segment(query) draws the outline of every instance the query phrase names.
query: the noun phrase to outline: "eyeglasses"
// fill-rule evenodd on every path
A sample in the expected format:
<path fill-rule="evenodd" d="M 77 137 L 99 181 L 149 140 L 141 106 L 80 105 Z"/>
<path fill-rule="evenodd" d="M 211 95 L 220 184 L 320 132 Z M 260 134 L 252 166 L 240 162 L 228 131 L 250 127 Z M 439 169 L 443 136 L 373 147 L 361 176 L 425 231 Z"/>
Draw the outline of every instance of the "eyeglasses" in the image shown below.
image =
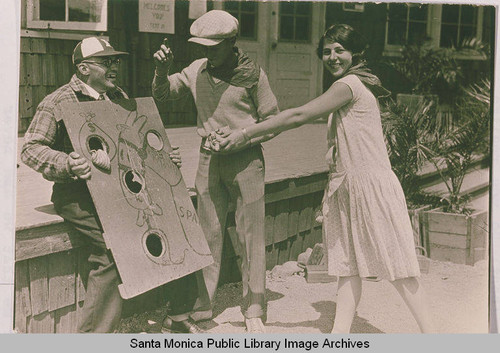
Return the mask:
<path fill-rule="evenodd" d="M 120 58 L 107 58 L 100 61 L 83 61 L 80 63 L 89 63 L 104 66 L 107 68 L 109 68 L 114 64 L 119 65 L 121 62 Z"/>

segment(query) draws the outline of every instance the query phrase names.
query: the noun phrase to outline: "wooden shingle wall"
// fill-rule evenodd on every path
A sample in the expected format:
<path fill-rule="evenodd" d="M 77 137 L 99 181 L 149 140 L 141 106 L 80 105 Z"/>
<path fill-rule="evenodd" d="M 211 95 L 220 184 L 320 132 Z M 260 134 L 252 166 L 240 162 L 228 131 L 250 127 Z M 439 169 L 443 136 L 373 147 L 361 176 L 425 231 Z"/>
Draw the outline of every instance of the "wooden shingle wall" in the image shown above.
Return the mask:
<path fill-rule="evenodd" d="M 21 38 L 20 69 L 19 104 L 19 132 L 25 132 L 35 112 L 36 108 L 43 98 L 60 86 L 68 82 L 73 72 L 72 67 L 71 57 L 74 47 L 79 41 L 39 38 Z"/>
<path fill-rule="evenodd" d="M 189 2 L 185 1 L 177 1 L 175 5 L 175 19 L 176 23 L 175 34 L 138 33 L 138 3 L 134 1 L 118 1 L 114 0 L 108 2 L 108 31 L 104 33 L 84 33 L 76 31 L 84 36 L 101 35 L 108 36 L 111 44 L 118 50 L 128 51 L 130 55 L 125 58 L 120 68 L 118 83 L 131 98 L 151 96 L 151 84 L 154 72 L 153 54 L 158 49 L 164 38 L 168 38 L 171 47 L 175 55 L 175 60 L 170 73 L 179 72 L 193 61 L 203 55 L 198 46 L 186 43 L 189 36 L 189 28 L 193 20 L 188 19 Z M 19 99 L 19 112 L 18 131 L 21 135 L 26 131 L 38 105 L 45 96 L 69 81 L 74 71 L 71 59 L 72 52 L 79 40 L 73 40 L 21 37 Z M 165 126 L 173 126 L 184 125 L 191 126 L 196 124 L 196 111 L 192 97 L 188 94 L 187 97 L 171 102 L 158 104 Z"/>

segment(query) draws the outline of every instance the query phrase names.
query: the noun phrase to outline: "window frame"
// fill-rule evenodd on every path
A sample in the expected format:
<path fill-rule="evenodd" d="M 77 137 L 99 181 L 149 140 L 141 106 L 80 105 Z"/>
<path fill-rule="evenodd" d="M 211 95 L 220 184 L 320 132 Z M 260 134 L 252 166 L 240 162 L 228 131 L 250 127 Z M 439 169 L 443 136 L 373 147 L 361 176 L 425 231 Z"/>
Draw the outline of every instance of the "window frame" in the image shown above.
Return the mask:
<path fill-rule="evenodd" d="M 27 10 L 26 25 L 28 29 L 50 29 L 72 31 L 90 31 L 103 32 L 107 31 L 107 22 L 108 0 L 97 0 L 103 3 L 102 4 L 100 16 L 102 21 L 98 22 L 62 21 L 48 20 L 38 20 L 39 14 L 34 14 L 39 8 L 40 0 L 27 0 L 26 7 L 27 5 Z M 68 15 L 68 0 L 65 0 L 66 19 Z"/>
<path fill-rule="evenodd" d="M 427 34 L 430 40 L 430 45 L 434 48 L 447 48 L 445 47 L 441 47 L 440 43 L 442 19 L 442 4 L 437 4 L 423 3 L 428 4 L 427 25 Z M 386 9 L 387 11 L 385 27 L 384 46 L 383 56 L 399 56 L 404 46 L 402 45 L 387 44 L 388 32 L 388 27 L 389 23 L 388 18 L 388 12 L 390 3 L 387 3 Z M 484 8 L 483 6 L 478 6 L 476 26 L 476 38 L 482 39 Z M 460 59 L 471 60 L 478 60 L 485 59 L 481 56 L 461 55 L 459 52 L 456 56 Z M 452 4 L 456 6 L 460 4 Z"/>
<path fill-rule="evenodd" d="M 392 44 L 388 44 L 389 24 L 389 6 L 395 3 L 386 3 L 386 14 L 384 42 L 384 52 L 392 53 L 397 52 L 401 52 L 404 45 Z M 432 4 L 422 3 L 422 5 L 428 5 L 427 15 L 426 22 L 426 35 L 431 37 L 431 30 L 432 10 Z M 410 7 L 407 7 L 406 20 L 406 34 L 408 34 L 409 28 L 409 13 Z"/>
<path fill-rule="evenodd" d="M 241 1 L 238 1 L 238 8 L 237 10 L 238 16 L 235 16 L 238 20 L 240 24 L 239 26 L 238 33 L 238 38 L 242 40 L 251 41 L 258 41 L 258 31 L 259 9 L 259 2 L 254 0 L 253 2 L 255 5 L 255 12 L 251 14 L 255 15 L 254 16 L 254 36 L 252 37 L 245 37 L 241 36 L 241 15 L 244 14 L 250 14 L 250 12 L 244 11 L 241 10 L 242 5 Z M 231 9 L 227 10 L 226 7 L 226 1 L 224 1 L 222 5 L 222 9 L 225 11 L 230 13 Z"/>
<path fill-rule="evenodd" d="M 476 21 L 475 28 L 475 33 L 474 37 L 480 40 L 482 39 L 482 31 L 484 8 L 480 6 L 477 6 L 477 11 L 475 21 Z M 462 11 L 461 10 L 462 5 L 475 6 L 472 4 L 445 4 L 448 5 L 454 5 L 459 7 L 459 22 L 455 24 L 458 28 L 456 40 L 460 37 L 460 32 L 462 24 L 460 23 Z M 438 38 L 440 48 L 448 48 L 441 45 L 441 33 L 442 25 L 445 24 L 449 25 L 453 23 L 443 23 L 442 16 L 440 16 L 440 20 L 439 39 Z M 442 5 L 440 5 L 441 9 L 441 15 L 442 15 Z M 459 44 L 458 42 L 455 44 Z"/>
<path fill-rule="evenodd" d="M 305 40 L 301 40 L 295 39 L 296 33 L 296 9 L 294 3 L 294 11 L 293 15 L 285 14 L 286 17 L 292 17 L 294 21 L 293 24 L 293 30 L 294 30 L 293 34 L 294 38 L 290 39 L 283 39 L 281 36 L 281 25 L 282 17 L 284 16 L 282 12 L 280 7 L 278 7 L 278 35 L 278 42 L 283 43 L 312 43 L 313 41 L 312 35 L 313 7 L 313 2 L 310 3 L 311 7 L 310 12 L 308 16 L 309 19 L 308 24 L 309 28 L 308 30 L 309 34 L 309 38 Z M 299 17 L 307 17 L 303 16 L 299 15 Z M 280 5 L 282 4 L 278 4 L 278 6 Z"/>

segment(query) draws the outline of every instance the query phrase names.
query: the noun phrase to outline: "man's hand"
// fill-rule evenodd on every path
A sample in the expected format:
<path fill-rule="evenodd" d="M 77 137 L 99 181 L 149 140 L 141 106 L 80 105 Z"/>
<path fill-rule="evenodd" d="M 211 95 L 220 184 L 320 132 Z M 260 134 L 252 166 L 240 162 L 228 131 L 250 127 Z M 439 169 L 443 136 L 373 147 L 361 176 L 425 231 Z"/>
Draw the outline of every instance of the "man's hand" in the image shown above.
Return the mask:
<path fill-rule="evenodd" d="M 239 129 L 231 132 L 230 134 L 223 138 L 219 140 L 220 152 L 225 153 L 234 152 L 242 149 L 250 145 L 250 140 L 244 135 L 243 129 Z"/>
<path fill-rule="evenodd" d="M 156 72 L 161 75 L 167 75 L 170 67 L 173 62 L 174 57 L 172 52 L 169 46 L 166 38 L 165 38 L 159 50 L 155 52 L 153 56 L 156 69 Z"/>
<path fill-rule="evenodd" d="M 225 137 L 229 136 L 229 135 L 231 131 L 229 127 L 225 126 L 209 133 L 208 138 L 209 145 L 212 152 L 219 152 L 220 150 L 220 143 Z"/>
<path fill-rule="evenodd" d="M 91 175 L 91 169 L 87 159 L 82 157 L 77 153 L 73 151 L 69 154 L 68 163 L 69 170 L 74 174 L 77 178 L 85 180 L 90 179 Z"/>
<path fill-rule="evenodd" d="M 179 168 L 182 166 L 182 161 L 180 153 L 179 148 L 178 146 L 172 146 L 173 151 L 169 153 L 169 156 L 172 162 Z"/>

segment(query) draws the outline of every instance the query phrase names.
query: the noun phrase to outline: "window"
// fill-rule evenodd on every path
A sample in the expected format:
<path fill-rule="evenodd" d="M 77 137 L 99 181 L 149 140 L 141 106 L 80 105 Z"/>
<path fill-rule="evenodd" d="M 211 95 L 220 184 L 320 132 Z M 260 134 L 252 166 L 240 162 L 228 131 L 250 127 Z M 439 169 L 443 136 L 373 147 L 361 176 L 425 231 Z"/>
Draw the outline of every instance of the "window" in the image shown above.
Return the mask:
<path fill-rule="evenodd" d="M 257 40 L 257 20 L 258 16 L 257 11 L 257 2 L 253 1 L 228 1 L 224 3 L 224 9 L 239 20 L 239 32 L 238 34 L 239 38 L 244 39 Z"/>
<path fill-rule="evenodd" d="M 387 4 L 386 42 L 386 45 L 391 46 L 400 46 L 408 44 L 414 44 L 425 40 L 427 36 L 427 28 L 429 12 L 429 5 L 424 4 L 404 3 L 395 3 L 393 4 Z"/>
<path fill-rule="evenodd" d="M 107 0 L 27 0 L 27 28 L 34 28 L 53 29 L 74 30 L 107 31 Z"/>
<path fill-rule="evenodd" d="M 279 6 L 279 41 L 288 41 L 311 42 L 312 9 L 312 3 L 304 1 L 288 2 L 282 1 Z"/>
<path fill-rule="evenodd" d="M 433 47 L 460 47 L 464 40 L 473 37 L 488 42 L 491 26 L 488 19 L 489 7 L 469 5 L 451 5 L 447 4 L 437 5 L 411 3 L 391 3 L 387 5 L 385 44 L 384 55 L 397 55 L 403 45 L 411 44 L 427 44 Z"/>
<path fill-rule="evenodd" d="M 362 3 L 343 3 L 342 6 L 343 11 L 358 12 L 364 12 L 364 6 L 366 6 Z"/>
<path fill-rule="evenodd" d="M 479 8 L 477 6 L 467 5 L 442 5 L 441 29 L 440 42 L 440 47 L 455 47 L 462 43 L 464 39 L 474 37 L 476 37 L 478 33 L 478 12 Z"/>

